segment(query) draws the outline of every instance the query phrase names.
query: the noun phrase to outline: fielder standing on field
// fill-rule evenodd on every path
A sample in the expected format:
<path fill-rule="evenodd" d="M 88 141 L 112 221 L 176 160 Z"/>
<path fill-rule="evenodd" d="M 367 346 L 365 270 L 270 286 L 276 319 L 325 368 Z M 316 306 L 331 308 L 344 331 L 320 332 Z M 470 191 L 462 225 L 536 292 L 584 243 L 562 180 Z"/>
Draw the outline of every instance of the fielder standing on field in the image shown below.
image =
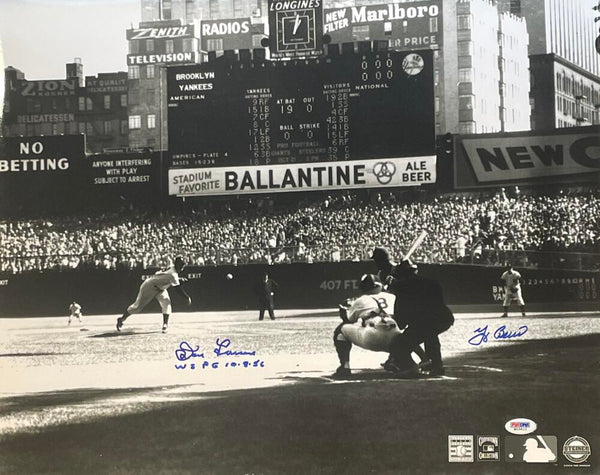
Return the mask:
<path fill-rule="evenodd" d="M 502 317 L 507 317 L 510 304 L 514 299 L 520 307 L 523 317 L 525 317 L 525 305 L 522 293 L 520 279 L 521 281 L 521 275 L 518 271 L 514 270 L 513 266 L 509 264 L 508 270 L 503 273 L 501 277 L 505 284 L 505 295 L 503 305 L 504 312 Z"/>
<path fill-rule="evenodd" d="M 83 323 L 81 319 L 82 315 L 81 311 L 82 309 L 81 305 L 74 301 L 69 305 L 69 310 L 70 314 L 68 318 L 68 325 L 71 325 L 71 322 L 73 318 L 74 317 L 78 319 L 80 323 Z"/>
<path fill-rule="evenodd" d="M 185 267 L 185 260 L 180 256 L 175 258 L 174 265 L 167 269 L 156 272 L 154 275 L 146 279 L 141 285 L 137 296 L 135 302 L 128 307 L 122 316 L 117 319 L 116 329 L 120 332 L 124 322 L 130 315 L 141 311 L 151 300 L 156 299 L 159 303 L 161 307 L 163 315 L 163 321 L 162 332 L 165 333 L 168 327 L 169 317 L 172 311 L 171 300 L 167 289 L 173 287 L 188 301 L 188 306 L 191 305 L 191 298 L 180 285 L 181 282 L 186 282 L 185 278 L 179 276 Z"/>

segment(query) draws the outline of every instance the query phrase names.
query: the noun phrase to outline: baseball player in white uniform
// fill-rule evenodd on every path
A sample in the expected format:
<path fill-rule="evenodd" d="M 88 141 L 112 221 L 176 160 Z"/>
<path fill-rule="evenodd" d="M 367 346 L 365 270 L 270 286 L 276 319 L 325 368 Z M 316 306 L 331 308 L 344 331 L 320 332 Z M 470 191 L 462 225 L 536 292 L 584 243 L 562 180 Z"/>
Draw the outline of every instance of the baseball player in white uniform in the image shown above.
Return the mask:
<path fill-rule="evenodd" d="M 81 314 L 82 307 L 77 302 L 73 301 L 69 306 L 69 310 L 70 314 L 68 318 L 68 325 L 71 325 L 71 322 L 74 317 L 78 319 L 81 324 L 82 322 L 81 318 L 82 316 L 82 312 Z"/>
<path fill-rule="evenodd" d="M 351 376 L 351 370 L 349 364 L 351 347 L 353 343 L 362 348 L 380 352 L 389 352 L 392 339 L 397 335 L 401 333 L 394 319 L 387 313 L 386 309 L 394 309 L 395 296 L 390 293 L 383 291 L 383 286 L 373 274 L 365 274 L 360 278 L 359 287 L 362 293 L 349 307 L 340 305 L 340 315 L 343 321 L 334 332 L 334 344 L 340 361 L 340 365 L 332 376 L 336 379 L 343 379 Z M 426 358 L 424 351 L 420 347 L 414 350 L 424 362 Z"/>
<path fill-rule="evenodd" d="M 137 296 L 135 302 L 128 307 L 122 316 L 117 319 L 116 329 L 120 332 L 124 322 L 130 315 L 141 311 L 151 300 L 156 299 L 159 303 L 161 307 L 163 315 L 163 321 L 162 332 L 165 333 L 168 327 L 169 317 L 172 311 L 171 301 L 167 288 L 174 287 L 188 301 L 188 305 L 191 305 L 191 298 L 179 284 L 187 279 L 178 277 L 185 267 L 184 259 L 179 256 L 175 258 L 174 265 L 166 270 L 162 270 L 157 272 L 152 276 L 146 279 L 141 285 Z"/>
<path fill-rule="evenodd" d="M 507 317 L 510 304 L 512 301 L 516 301 L 520 307 L 523 316 L 526 316 L 525 311 L 525 305 L 522 293 L 520 279 L 521 281 L 521 275 L 518 271 L 514 270 L 512 265 L 509 265 L 509 269 L 502 274 L 501 278 L 505 283 L 505 295 L 503 304 L 504 312 L 502 317 Z"/>

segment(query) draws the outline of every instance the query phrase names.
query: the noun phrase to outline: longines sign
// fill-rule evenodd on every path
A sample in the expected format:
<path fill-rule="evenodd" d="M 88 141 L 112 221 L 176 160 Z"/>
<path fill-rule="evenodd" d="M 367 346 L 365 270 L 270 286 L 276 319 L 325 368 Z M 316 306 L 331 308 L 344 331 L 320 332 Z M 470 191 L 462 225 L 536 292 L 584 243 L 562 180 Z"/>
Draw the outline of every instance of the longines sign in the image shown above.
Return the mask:
<path fill-rule="evenodd" d="M 363 160 L 343 162 L 310 163 L 298 164 L 263 166 L 175 169 L 169 169 L 169 194 L 181 196 L 239 194 L 317 190 L 414 186 L 436 182 L 436 156 L 423 156 L 406 158 L 387 158 L 375 160 Z"/>

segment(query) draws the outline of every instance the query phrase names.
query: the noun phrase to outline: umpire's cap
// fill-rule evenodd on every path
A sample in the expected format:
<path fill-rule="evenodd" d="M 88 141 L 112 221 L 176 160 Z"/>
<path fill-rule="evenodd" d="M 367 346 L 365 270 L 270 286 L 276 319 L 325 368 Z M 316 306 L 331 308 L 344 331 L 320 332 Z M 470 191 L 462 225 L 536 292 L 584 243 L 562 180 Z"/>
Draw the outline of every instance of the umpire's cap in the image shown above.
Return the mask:
<path fill-rule="evenodd" d="M 382 284 L 376 280 L 375 275 L 371 274 L 364 274 L 361 278 L 359 282 L 359 288 L 362 292 L 369 293 L 378 293 L 382 288 Z"/>
<path fill-rule="evenodd" d="M 383 247 L 375 247 L 375 248 L 372 253 L 371 258 L 371 259 L 375 260 L 376 259 L 385 259 L 389 260 L 389 252 Z"/>

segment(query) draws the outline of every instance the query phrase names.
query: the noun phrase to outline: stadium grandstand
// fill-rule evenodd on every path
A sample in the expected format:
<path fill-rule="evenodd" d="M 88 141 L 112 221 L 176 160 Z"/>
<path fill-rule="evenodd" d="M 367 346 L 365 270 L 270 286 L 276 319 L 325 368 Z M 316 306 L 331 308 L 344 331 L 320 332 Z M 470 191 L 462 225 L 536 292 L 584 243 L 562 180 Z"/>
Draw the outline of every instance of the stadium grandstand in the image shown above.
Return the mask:
<path fill-rule="evenodd" d="M 486 192 L 441 194 L 433 191 L 407 191 L 395 193 L 346 192 L 337 194 L 303 194 L 299 197 L 267 197 L 221 200 L 191 200 L 159 211 L 124 205 L 119 211 L 105 211 L 79 215 L 11 219 L 0 222 L 0 271 L 11 275 L 33 271 L 87 269 L 141 269 L 164 266 L 172 254 L 183 253 L 191 265 L 202 266 L 358 261 L 367 260 L 374 246 L 385 245 L 398 260 L 420 229 L 428 230 L 428 237 L 413 258 L 418 262 L 502 265 L 509 261 L 523 267 L 598 270 L 600 263 L 600 190 L 593 188 L 573 188 L 565 190 L 532 189 L 525 192 L 515 187 Z"/>

